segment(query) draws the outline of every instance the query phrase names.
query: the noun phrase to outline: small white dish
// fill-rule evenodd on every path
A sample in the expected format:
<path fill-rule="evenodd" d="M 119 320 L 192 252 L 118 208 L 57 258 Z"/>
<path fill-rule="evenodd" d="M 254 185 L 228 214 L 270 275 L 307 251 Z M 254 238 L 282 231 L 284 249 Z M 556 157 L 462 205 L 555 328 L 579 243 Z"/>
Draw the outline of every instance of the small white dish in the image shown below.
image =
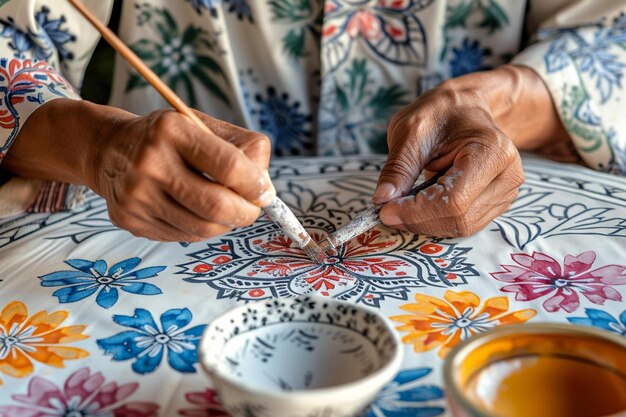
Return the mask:
<path fill-rule="evenodd" d="M 362 416 L 379 391 L 394 378 L 401 364 L 403 350 L 397 333 L 383 316 L 371 309 L 332 299 L 312 297 L 300 297 L 293 299 L 277 299 L 238 307 L 217 318 L 206 329 L 200 345 L 200 362 L 212 380 L 224 406 L 235 417 L 353 417 Z"/>

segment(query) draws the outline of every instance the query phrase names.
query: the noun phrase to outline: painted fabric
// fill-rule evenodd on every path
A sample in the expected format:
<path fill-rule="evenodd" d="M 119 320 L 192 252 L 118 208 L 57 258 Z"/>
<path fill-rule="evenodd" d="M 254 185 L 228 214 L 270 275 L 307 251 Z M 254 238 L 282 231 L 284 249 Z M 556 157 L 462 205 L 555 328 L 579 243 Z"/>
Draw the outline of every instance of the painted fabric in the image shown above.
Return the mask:
<path fill-rule="evenodd" d="M 385 153 L 387 122 L 399 108 L 445 79 L 491 68 L 511 61 L 534 68 L 545 79 L 562 119 L 584 161 L 592 168 L 616 173 L 626 170 L 626 122 L 622 116 L 625 97 L 622 80 L 626 63 L 626 3 L 585 0 L 561 0 L 556 2 L 485 0 L 124 0 L 120 36 L 188 103 L 216 117 L 265 133 L 271 138 L 275 155 L 340 155 Z M 46 101 L 60 97 L 77 98 L 82 75 L 98 36 L 68 4 L 55 0 L 4 0 L 0 16 L 0 161 L 30 114 Z M 117 62 L 111 104 L 142 115 L 166 104 L 122 59 Z M 54 186 L 55 193 L 42 195 L 31 211 L 61 210 L 80 197 L 80 191 Z M 105 21 L 109 14 L 112 0 L 86 0 L 86 5 Z M 525 25 L 532 31 L 533 46 L 521 48 Z M 11 199 L 9 192 L 0 190 L 1 199 Z"/>
<path fill-rule="evenodd" d="M 496 326 L 530 322 L 551 322 L 598 327 L 626 337 L 626 263 L 623 255 L 626 244 L 626 179 L 583 168 L 524 157 L 526 182 L 511 209 L 473 237 L 454 239 L 433 239 L 379 227 L 346 244 L 322 265 L 314 264 L 264 216 L 253 225 L 201 243 L 158 243 L 134 237 L 110 223 L 104 200 L 88 192 L 85 204 L 66 212 L 21 214 L 0 223 L 0 416 L 116 416 L 121 417 L 228 416 L 198 362 L 198 344 L 206 324 L 223 312 L 242 303 L 305 294 L 340 299 L 381 311 L 394 324 L 405 346 L 405 360 L 395 380 L 379 394 L 367 417 L 449 416 L 441 372 L 444 356 L 460 341 Z M 332 232 L 366 206 L 377 180 L 383 157 L 277 160 L 270 169 L 279 194 L 314 235 Z"/>

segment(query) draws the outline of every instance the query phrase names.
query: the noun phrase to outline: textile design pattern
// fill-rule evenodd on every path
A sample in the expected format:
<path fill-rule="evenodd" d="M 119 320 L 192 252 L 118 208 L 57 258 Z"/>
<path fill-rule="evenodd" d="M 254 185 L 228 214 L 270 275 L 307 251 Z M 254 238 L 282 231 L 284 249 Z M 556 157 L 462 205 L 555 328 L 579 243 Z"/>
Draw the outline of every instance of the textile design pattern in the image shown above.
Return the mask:
<path fill-rule="evenodd" d="M 626 267 L 622 258 L 626 235 L 626 182 L 606 174 L 525 158 L 526 181 L 517 200 L 510 210 L 476 235 L 465 239 L 438 239 L 401 233 L 379 226 L 347 244 L 321 265 L 313 264 L 263 216 L 255 224 L 201 243 L 158 243 L 132 237 L 111 224 L 103 200 L 90 192 L 84 205 L 72 212 L 24 214 L 0 222 L 0 373 L 0 416 L 34 416 L 75 414 L 129 416 L 228 416 L 199 364 L 198 345 L 205 326 L 217 315 L 241 303 L 303 294 L 337 298 L 375 308 L 391 320 L 406 346 L 406 366 L 377 397 L 367 415 L 373 417 L 448 416 L 441 376 L 442 360 L 451 348 L 469 336 L 505 324 L 548 321 L 598 327 L 621 335 L 626 334 L 626 313 L 621 306 L 626 290 Z M 270 170 L 279 194 L 316 238 L 335 230 L 369 204 L 383 160 L 379 157 L 352 159 L 276 159 Z M 172 382 L 169 396 L 155 396 L 169 386 Z"/>

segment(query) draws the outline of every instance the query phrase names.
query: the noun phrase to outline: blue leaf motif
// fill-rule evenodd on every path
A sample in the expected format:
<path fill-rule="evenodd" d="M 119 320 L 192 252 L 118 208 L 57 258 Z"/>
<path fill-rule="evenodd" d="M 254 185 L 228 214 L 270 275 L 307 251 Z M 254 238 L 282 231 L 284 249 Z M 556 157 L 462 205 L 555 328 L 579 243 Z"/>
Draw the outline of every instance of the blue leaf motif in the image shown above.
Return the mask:
<path fill-rule="evenodd" d="M 107 338 L 97 340 L 96 342 L 99 347 L 103 350 L 105 354 L 112 355 L 112 359 L 116 361 L 121 361 L 131 359 L 142 353 L 143 349 L 138 347 L 136 340 L 142 337 L 145 334 L 135 331 L 125 331 Z"/>
<path fill-rule="evenodd" d="M 174 328 L 180 328 L 184 327 L 190 323 L 192 318 L 192 315 L 189 309 L 186 308 L 182 309 L 172 309 L 162 314 L 160 319 L 163 329 Z"/>
<path fill-rule="evenodd" d="M 162 291 L 156 286 L 152 284 L 148 283 L 134 283 L 130 284 L 124 285 L 121 289 L 126 292 L 130 293 L 146 295 L 153 295 L 162 294 Z"/>
<path fill-rule="evenodd" d="M 432 368 L 416 368 L 400 372 L 393 381 L 385 388 L 381 392 L 377 397 L 366 417 L 411 417 L 416 416 L 425 417 L 429 417 L 441 415 L 445 411 L 443 407 L 439 405 L 444 396 L 443 390 L 433 385 L 423 385 L 421 380 L 432 372 Z M 431 402 L 437 402 L 433 405 Z"/>
<path fill-rule="evenodd" d="M 100 306 L 107 309 L 113 306 L 118 300 L 118 295 L 119 297 L 118 290 L 115 288 L 109 287 L 105 287 L 101 289 L 96 298 L 96 303 Z"/>
<path fill-rule="evenodd" d="M 93 282 L 93 278 L 92 276 L 81 271 L 60 271 L 41 276 L 40 278 L 42 281 L 41 285 L 45 287 L 61 286 L 66 285 L 71 285 L 81 283 Z"/>
<path fill-rule="evenodd" d="M 88 297 L 95 293 L 99 287 L 91 284 L 83 284 L 81 285 L 75 285 L 67 287 L 54 291 L 52 295 L 57 297 L 61 303 L 69 303 L 78 301 Z"/>
<path fill-rule="evenodd" d="M 601 122 L 601 118 L 595 114 L 592 109 L 590 99 L 585 99 L 576 110 L 575 115 L 576 118 L 584 123 L 589 124 L 595 126 L 599 126 Z"/>
<path fill-rule="evenodd" d="M 570 317 L 567 319 L 570 323 L 580 325 L 596 327 L 615 333 L 622 336 L 626 336 L 626 310 L 620 314 L 619 320 L 608 313 L 601 310 L 588 308 L 585 311 L 587 317 Z"/>
<path fill-rule="evenodd" d="M 133 269 L 137 267 L 141 261 L 141 259 L 137 257 L 133 257 L 135 258 L 130 258 L 117 263 L 110 267 L 109 271 L 109 275 L 119 274 L 118 275 L 124 274 L 128 271 Z"/>
<path fill-rule="evenodd" d="M 144 309 L 135 309 L 134 316 L 116 315 L 113 316 L 113 321 L 121 326 L 134 328 L 141 331 L 146 331 L 146 329 L 157 329 L 157 325 L 149 311 Z"/>
<path fill-rule="evenodd" d="M 552 43 L 547 53 L 544 58 L 546 66 L 548 73 L 551 73 L 559 71 L 569 66 L 571 62 L 571 58 L 567 52 L 566 47 L 568 41 L 565 37 L 561 37 Z"/>
<path fill-rule="evenodd" d="M 124 275 L 124 278 L 128 278 L 143 279 L 153 277 L 155 276 L 166 268 L 166 266 L 158 266 L 156 267 L 150 267 L 137 270 Z"/>
<path fill-rule="evenodd" d="M 95 266 L 94 262 L 88 260 L 80 259 L 70 259 L 63 262 L 76 269 L 91 275 L 92 273 L 91 269 L 96 267 Z M 100 274 L 104 274 L 106 270 L 106 264 L 104 264 L 104 270 L 98 271 Z M 99 264 L 100 269 L 102 266 L 102 264 Z"/>

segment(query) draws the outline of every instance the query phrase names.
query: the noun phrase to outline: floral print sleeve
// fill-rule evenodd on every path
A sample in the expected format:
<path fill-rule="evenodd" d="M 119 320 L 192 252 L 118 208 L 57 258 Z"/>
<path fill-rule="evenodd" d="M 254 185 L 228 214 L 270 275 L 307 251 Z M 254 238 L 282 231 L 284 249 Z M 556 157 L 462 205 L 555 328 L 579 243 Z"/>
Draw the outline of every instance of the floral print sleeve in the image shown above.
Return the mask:
<path fill-rule="evenodd" d="M 626 66 L 626 17 L 623 4 L 620 8 L 615 2 L 580 2 L 554 15 L 545 23 L 539 26 L 536 37 L 539 41 L 518 55 L 513 62 L 531 67 L 542 77 L 550 91 L 555 105 L 576 149 L 586 164 L 595 169 L 626 175 L 626 120 L 624 116 L 624 104 L 626 96 L 622 80 Z M 568 22 L 571 26 L 563 27 L 549 22 Z M 568 17 L 560 19 L 559 14 Z"/>
<path fill-rule="evenodd" d="M 90 57 L 89 51 L 93 49 L 98 39 L 95 31 L 86 30 L 82 20 L 69 4 L 46 0 L 12 0 L 3 2 L 0 8 L 0 164 L 31 114 L 44 103 L 60 97 L 81 99 L 75 87 L 80 86 L 82 75 Z M 68 207 L 80 200 L 81 188 L 55 182 L 30 184 L 31 193 L 23 193 L 24 179 L 10 179 L 2 182 L 4 186 L 0 188 L 0 198 L 3 203 L 0 209 L 0 216 L 8 214 L 12 211 L 27 208 L 31 211 L 57 211 Z M 107 17 L 111 5 L 108 0 L 93 6 L 90 1 L 86 3 L 94 13 L 103 19 Z"/>

